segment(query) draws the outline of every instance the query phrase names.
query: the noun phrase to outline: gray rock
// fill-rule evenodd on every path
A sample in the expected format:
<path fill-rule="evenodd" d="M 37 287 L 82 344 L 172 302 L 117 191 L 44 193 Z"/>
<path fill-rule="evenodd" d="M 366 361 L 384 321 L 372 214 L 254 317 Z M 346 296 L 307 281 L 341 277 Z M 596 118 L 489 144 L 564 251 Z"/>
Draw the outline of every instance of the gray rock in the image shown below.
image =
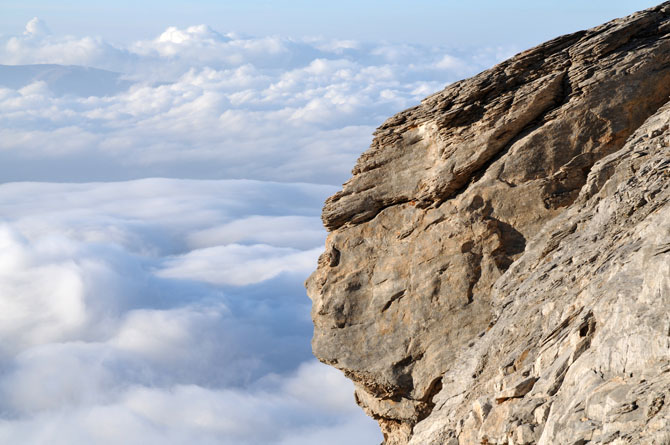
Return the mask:
<path fill-rule="evenodd" d="M 378 129 L 370 149 L 361 156 L 348 183 L 324 205 L 323 220 L 330 233 L 318 268 L 306 282 L 315 326 L 313 349 L 319 359 L 344 371 L 356 384 L 356 401 L 380 423 L 387 444 L 479 444 L 668 443 L 670 436 L 670 177 L 670 92 L 670 2 L 593 29 L 561 37 L 520 54 L 475 77 L 457 83 L 424 100 L 421 105 L 394 116 Z"/>

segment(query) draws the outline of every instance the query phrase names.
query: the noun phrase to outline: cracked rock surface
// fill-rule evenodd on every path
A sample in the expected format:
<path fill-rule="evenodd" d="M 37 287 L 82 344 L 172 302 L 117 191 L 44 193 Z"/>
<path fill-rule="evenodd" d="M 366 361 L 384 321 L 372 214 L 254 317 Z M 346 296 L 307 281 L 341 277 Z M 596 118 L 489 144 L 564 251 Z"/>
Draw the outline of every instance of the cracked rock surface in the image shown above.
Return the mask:
<path fill-rule="evenodd" d="M 327 200 L 322 219 L 330 232 L 318 268 L 305 284 L 313 301 L 314 353 L 321 360 L 340 369 L 355 383 L 357 403 L 379 423 L 387 444 L 670 444 L 670 104 L 670 2 L 598 27 L 558 38 L 522 53 L 474 77 L 452 85 L 388 120 L 377 130 L 370 149 L 361 156 L 343 190 Z"/>

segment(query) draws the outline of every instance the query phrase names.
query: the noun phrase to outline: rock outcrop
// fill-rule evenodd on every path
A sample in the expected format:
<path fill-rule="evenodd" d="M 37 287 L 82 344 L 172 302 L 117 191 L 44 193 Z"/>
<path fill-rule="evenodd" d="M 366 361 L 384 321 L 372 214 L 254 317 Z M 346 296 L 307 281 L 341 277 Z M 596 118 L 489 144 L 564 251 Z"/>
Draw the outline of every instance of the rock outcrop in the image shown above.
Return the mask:
<path fill-rule="evenodd" d="M 670 6 L 669 2 L 589 30 L 560 37 L 516 56 L 472 78 L 454 84 L 385 122 L 377 131 L 370 149 L 360 157 L 350 180 L 326 202 L 322 219 L 330 232 L 317 269 L 307 281 L 315 329 L 312 349 L 319 359 L 342 370 L 355 383 L 357 403 L 381 425 L 386 444 L 670 444 L 670 104 Z"/>

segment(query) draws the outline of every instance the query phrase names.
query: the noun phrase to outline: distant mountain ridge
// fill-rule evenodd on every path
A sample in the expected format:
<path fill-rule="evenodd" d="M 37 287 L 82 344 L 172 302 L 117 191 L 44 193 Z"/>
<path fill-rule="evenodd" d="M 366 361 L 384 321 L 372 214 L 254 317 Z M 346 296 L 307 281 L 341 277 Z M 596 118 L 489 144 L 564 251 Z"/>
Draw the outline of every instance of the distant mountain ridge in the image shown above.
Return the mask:
<path fill-rule="evenodd" d="M 0 65 L 0 87 L 15 89 L 20 89 L 36 82 L 44 82 L 52 92 L 58 95 L 72 95 L 84 97 L 93 96 L 107 96 L 117 94 L 128 89 L 133 83 L 123 79 L 121 73 L 82 66 L 50 64 L 37 64 L 33 65 Z"/>

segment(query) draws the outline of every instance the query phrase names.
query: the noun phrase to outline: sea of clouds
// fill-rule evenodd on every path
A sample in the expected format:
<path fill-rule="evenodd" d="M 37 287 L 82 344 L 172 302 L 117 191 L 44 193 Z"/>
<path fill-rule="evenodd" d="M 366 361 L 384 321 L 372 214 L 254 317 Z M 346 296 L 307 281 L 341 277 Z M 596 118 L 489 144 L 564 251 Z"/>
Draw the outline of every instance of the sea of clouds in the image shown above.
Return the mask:
<path fill-rule="evenodd" d="M 512 54 L 513 48 L 460 49 L 314 38 L 256 37 L 223 34 L 203 25 L 180 29 L 171 27 L 154 39 L 122 45 L 91 37 L 53 36 L 45 24 L 34 18 L 20 36 L 0 36 L 0 256 L 0 442 L 28 444 L 369 444 L 381 441 L 377 427 L 354 403 L 352 385 L 337 371 L 318 363 L 310 354 L 311 322 L 303 282 L 315 266 L 325 237 L 319 217 L 322 202 L 346 180 L 357 156 L 368 146 L 373 130 L 386 118 L 460 78 L 471 75 Z"/>

